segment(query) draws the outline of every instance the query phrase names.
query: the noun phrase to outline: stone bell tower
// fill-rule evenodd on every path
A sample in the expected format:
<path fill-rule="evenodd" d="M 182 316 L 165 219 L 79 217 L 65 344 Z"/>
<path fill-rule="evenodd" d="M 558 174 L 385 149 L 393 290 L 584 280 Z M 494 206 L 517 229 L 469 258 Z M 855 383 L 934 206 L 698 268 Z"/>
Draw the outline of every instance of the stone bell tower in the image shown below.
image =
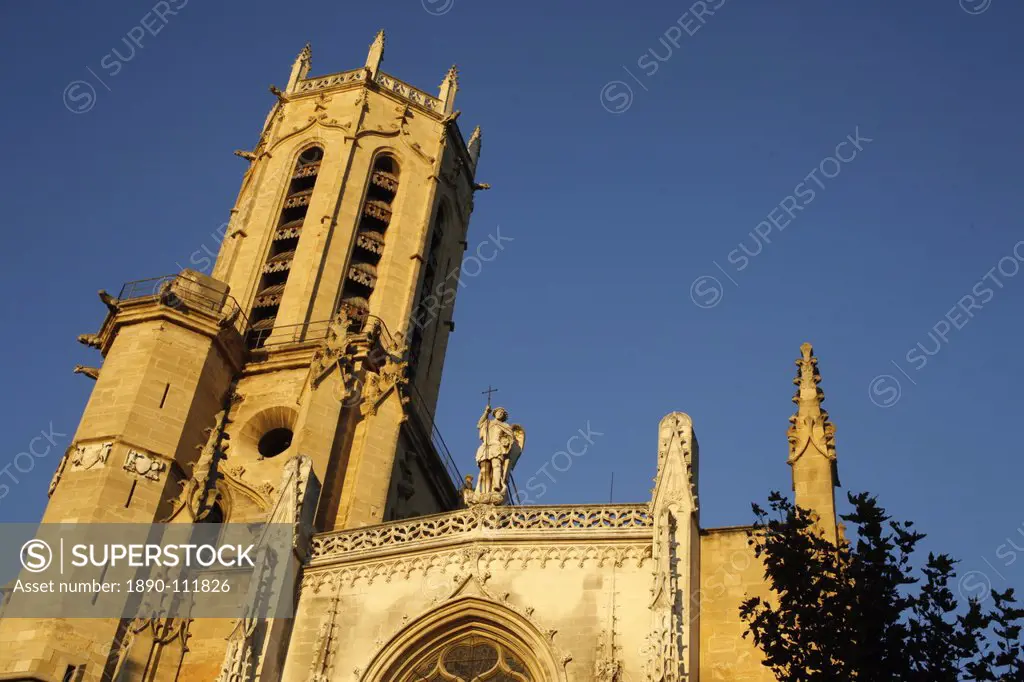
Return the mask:
<path fill-rule="evenodd" d="M 235 152 L 249 162 L 212 277 L 225 284 L 247 315 L 246 364 L 237 377 L 235 392 L 242 400 L 230 415 L 231 463 L 276 481 L 275 462 L 287 460 L 287 452 L 308 454 L 325 486 L 318 516 L 323 530 L 355 526 L 448 508 L 458 502 L 432 441 L 433 416 L 448 337 L 454 327 L 453 307 L 476 184 L 474 178 L 480 147 L 479 128 L 466 144 L 456 123 L 457 70 L 453 66 L 443 78 L 438 96 L 432 96 L 382 71 L 384 32 L 374 39 L 363 68 L 310 78 L 311 51 L 308 45 L 297 57 L 285 89 L 270 88 L 276 99 L 254 150 Z"/>
<path fill-rule="evenodd" d="M 461 503 L 453 479 L 458 477 L 433 421 L 474 194 L 481 139 L 479 127 L 466 143 L 456 122 L 457 69 L 448 70 L 435 97 L 383 71 L 384 31 L 372 41 L 364 67 L 311 78 L 311 47 L 300 52 L 284 88 L 269 88 L 275 99 L 254 149 L 234 152 L 248 164 L 211 277 L 194 271 L 126 284 L 117 297 L 100 292 L 108 313 L 99 332 L 78 338 L 103 354 L 102 367 L 76 370 L 97 381 L 73 441 L 53 479 L 43 522 L 250 522 L 266 520 L 279 499 L 290 461 L 301 455 L 322 487 L 315 510 L 315 530 L 342 529 L 452 509 Z M 9 621 L 0 625 L 0 678 L 105 680 L 113 673 L 124 622 L 71 620 Z M 177 672 L 144 661 L 138 679 L 215 679 L 225 646 L 223 633 L 211 633 L 208 642 L 193 626 L 188 652 L 166 657 Z"/>

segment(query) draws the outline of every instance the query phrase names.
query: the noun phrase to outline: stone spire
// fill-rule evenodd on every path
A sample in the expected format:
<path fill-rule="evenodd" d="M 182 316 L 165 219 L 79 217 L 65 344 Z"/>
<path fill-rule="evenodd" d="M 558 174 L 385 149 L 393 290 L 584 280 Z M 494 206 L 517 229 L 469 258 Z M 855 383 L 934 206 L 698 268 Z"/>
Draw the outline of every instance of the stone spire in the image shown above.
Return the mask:
<path fill-rule="evenodd" d="M 801 347 L 801 356 L 796 362 L 799 371 L 793 382 L 798 388 L 792 400 L 797 406 L 797 413 L 789 418 L 791 425 L 787 433 L 790 444 L 790 453 L 788 461 L 792 465 L 811 448 L 834 463 L 836 459 L 834 440 L 834 425 L 830 422 L 828 412 L 820 407 L 824 400 L 824 394 L 819 385 L 821 376 L 817 368 L 817 362 L 811 343 L 804 343 Z"/>
<path fill-rule="evenodd" d="M 456 94 L 459 88 L 458 77 L 459 75 L 457 65 L 452 65 L 448 71 L 440 86 L 438 96 L 442 103 L 444 113 L 449 114 L 453 112 Z"/>
<path fill-rule="evenodd" d="M 467 144 L 469 154 L 473 167 L 475 168 L 478 162 L 481 151 L 482 141 L 482 132 L 480 126 L 475 127 Z"/>
<path fill-rule="evenodd" d="M 371 77 L 375 77 L 379 71 L 383 59 L 385 43 L 385 33 L 382 28 L 376 35 L 370 46 L 365 66 L 371 73 Z"/>
<path fill-rule="evenodd" d="M 643 652 L 647 660 L 647 680 L 685 680 L 694 678 L 698 667 L 698 629 L 692 626 L 696 621 L 691 610 L 700 586 L 700 553 L 701 549 L 698 496 L 698 448 L 691 418 L 682 412 L 673 412 L 662 418 L 658 428 L 658 459 L 654 490 L 649 508 L 653 519 L 652 559 L 654 566 L 654 579 L 650 595 L 651 626 Z"/>
<path fill-rule="evenodd" d="M 307 77 L 311 68 L 311 45 L 307 42 L 296 58 L 293 64 L 286 89 L 286 93 L 295 91 L 299 81 Z"/>
<path fill-rule="evenodd" d="M 796 412 L 789 420 L 791 425 L 788 430 L 789 452 L 788 462 L 793 469 L 793 480 L 796 502 L 800 506 L 816 511 L 821 519 L 822 528 L 830 538 L 835 539 L 836 522 L 835 517 L 834 488 L 839 486 L 835 440 L 835 429 L 826 410 L 820 408 L 825 396 L 819 385 L 821 378 L 811 343 L 804 343 L 801 347 L 801 357 L 796 361 L 798 372 L 794 382 L 798 387 L 792 401 L 798 406 Z"/>

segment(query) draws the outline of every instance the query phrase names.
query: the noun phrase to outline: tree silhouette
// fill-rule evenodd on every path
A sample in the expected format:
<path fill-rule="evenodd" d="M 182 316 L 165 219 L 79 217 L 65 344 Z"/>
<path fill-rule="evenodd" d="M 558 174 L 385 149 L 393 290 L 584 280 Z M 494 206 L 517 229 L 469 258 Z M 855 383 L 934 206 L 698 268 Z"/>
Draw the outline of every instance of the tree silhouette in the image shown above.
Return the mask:
<path fill-rule="evenodd" d="M 892 520 L 875 498 L 865 493 L 848 496 L 853 512 L 841 517 L 853 529 L 853 541 L 842 536 L 835 546 L 818 533 L 815 516 L 775 491 L 769 496 L 768 509 L 753 505 L 756 521 L 749 541 L 765 568 L 765 576 L 774 594 L 768 599 L 750 598 L 739 609 L 747 627 L 744 637 L 751 637 L 764 656 L 764 663 L 780 682 L 832 682 L 838 680 L 869 682 L 1024 682 L 1024 657 L 1019 640 L 1024 612 L 1015 602 L 1013 590 L 992 593 L 993 608 L 986 612 L 975 598 L 962 605 L 950 586 L 955 576 L 955 562 L 948 554 L 929 554 L 920 571 L 914 568 L 913 553 L 924 536 L 909 522 Z"/>

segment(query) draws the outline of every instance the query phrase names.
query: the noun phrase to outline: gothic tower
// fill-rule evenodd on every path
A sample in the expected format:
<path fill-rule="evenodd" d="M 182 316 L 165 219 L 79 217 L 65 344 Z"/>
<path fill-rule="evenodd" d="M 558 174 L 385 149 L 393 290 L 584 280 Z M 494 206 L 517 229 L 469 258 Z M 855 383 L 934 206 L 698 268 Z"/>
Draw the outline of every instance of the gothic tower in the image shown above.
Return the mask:
<path fill-rule="evenodd" d="M 372 42 L 364 67 L 312 78 L 310 46 L 299 53 L 284 89 L 270 87 L 275 99 L 254 149 L 237 152 L 248 164 L 212 274 L 193 271 L 126 284 L 116 298 L 100 292 L 108 312 L 99 332 L 78 338 L 103 354 L 102 368 L 83 368 L 96 383 L 75 436 L 52 481 L 43 523 L 253 522 L 267 520 L 287 476 L 286 464 L 301 454 L 322 486 L 313 526 L 318 530 L 342 529 L 452 509 L 458 505 L 454 467 L 432 423 L 473 202 L 481 140 L 479 128 L 466 143 L 456 122 L 457 69 L 448 70 L 435 97 L 382 71 L 384 32 Z M 0 678 L 101 680 L 117 672 L 121 679 L 215 679 L 224 655 L 225 631 L 198 632 L 199 623 L 164 623 L 138 661 L 138 674 L 124 672 L 126 622 L 64 619 L 0 622 Z M 174 627 L 181 631 L 179 653 L 161 658 L 151 653 Z"/>

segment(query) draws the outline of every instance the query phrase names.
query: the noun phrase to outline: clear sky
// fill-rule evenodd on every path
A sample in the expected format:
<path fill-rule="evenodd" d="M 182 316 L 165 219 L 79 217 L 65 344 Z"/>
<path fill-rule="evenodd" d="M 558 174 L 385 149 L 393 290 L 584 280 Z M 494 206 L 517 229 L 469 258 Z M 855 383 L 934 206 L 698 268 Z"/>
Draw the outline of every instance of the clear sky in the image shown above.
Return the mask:
<path fill-rule="evenodd" d="M 407 0 L 401 3 L 273 2 L 262 0 L 66 3 L 43 1 L 0 5 L 0 52 L 7 98 L 1 129 L 5 251 L 2 304 L 6 355 L 2 442 L 0 521 L 39 519 L 52 472 L 71 437 L 93 382 L 70 372 L 75 364 L 98 365 L 98 354 L 74 342 L 77 334 L 96 331 L 105 311 L 94 290 L 178 270 L 204 248 L 213 251 L 246 164 L 230 152 L 253 147 L 272 100 L 267 85 L 283 85 L 296 52 L 311 40 L 314 74 L 360 67 L 375 31 L 387 28 L 386 71 L 433 93 L 453 61 L 461 68 L 461 129 L 485 128 L 478 179 L 494 188 L 477 196 L 470 245 L 498 231 L 512 242 L 460 290 L 439 411 L 439 425 L 464 471 L 471 470 L 477 420 L 488 384 L 528 435 L 517 477 L 521 487 L 548 463 L 541 503 L 606 502 L 614 472 L 614 501 L 647 501 L 656 462 L 657 422 L 670 410 L 690 413 L 700 440 L 702 521 L 705 527 L 749 523 L 751 502 L 790 486 L 786 436 L 799 344 L 814 342 L 837 438 L 840 475 L 846 490 L 872 490 L 895 515 L 917 521 L 932 547 L 961 556 L 963 572 L 982 571 L 995 587 L 1023 586 L 1024 540 L 1021 373 L 1024 231 L 1021 221 L 1021 86 L 1023 5 L 1013 0 L 929 0 L 795 3 L 709 0 L 705 3 Z M 588 424 L 592 442 L 568 467 L 558 452 Z M 51 428 L 57 447 L 38 460 L 14 459 Z"/>

